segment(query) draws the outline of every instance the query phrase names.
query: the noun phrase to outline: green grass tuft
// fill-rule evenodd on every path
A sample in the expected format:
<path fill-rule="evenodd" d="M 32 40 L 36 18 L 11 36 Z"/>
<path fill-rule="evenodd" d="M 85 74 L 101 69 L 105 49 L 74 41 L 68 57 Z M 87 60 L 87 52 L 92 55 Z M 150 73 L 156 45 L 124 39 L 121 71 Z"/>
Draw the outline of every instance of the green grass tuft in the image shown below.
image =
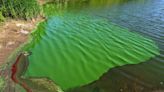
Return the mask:
<path fill-rule="evenodd" d="M 39 5 L 36 0 L 0 0 L 0 10 L 2 13 L 4 17 L 8 17 L 17 18 L 29 19 L 37 16 L 40 12 L 40 10 L 41 10 Z"/>
<path fill-rule="evenodd" d="M 5 20 L 4 15 L 3 17 L 1 10 L 0 13 L 0 22 L 4 21 Z"/>

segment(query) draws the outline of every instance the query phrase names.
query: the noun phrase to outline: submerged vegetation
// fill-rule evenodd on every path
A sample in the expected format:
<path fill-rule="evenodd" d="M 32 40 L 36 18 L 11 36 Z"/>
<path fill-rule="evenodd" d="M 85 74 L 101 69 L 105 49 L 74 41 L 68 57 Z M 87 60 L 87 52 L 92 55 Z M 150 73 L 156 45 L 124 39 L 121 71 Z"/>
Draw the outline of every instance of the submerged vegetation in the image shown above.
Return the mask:
<path fill-rule="evenodd" d="M 4 20 L 4 17 L 21 18 L 24 19 L 29 19 L 37 16 L 40 12 L 40 7 L 36 0 L 0 0 L 0 20 Z"/>

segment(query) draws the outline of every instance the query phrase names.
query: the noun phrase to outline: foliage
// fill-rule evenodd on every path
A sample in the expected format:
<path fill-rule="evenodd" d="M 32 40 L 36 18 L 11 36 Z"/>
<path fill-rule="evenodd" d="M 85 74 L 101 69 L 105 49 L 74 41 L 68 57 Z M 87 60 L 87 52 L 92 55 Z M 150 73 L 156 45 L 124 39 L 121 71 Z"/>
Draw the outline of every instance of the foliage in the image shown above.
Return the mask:
<path fill-rule="evenodd" d="M 0 9 L 2 12 L 3 16 L 7 17 L 18 18 L 28 19 L 34 17 L 35 17 L 39 14 L 40 10 L 40 8 L 36 0 L 0 0 Z"/>
<path fill-rule="evenodd" d="M 0 22 L 4 21 L 5 20 L 4 15 L 3 17 L 1 10 L 0 13 Z"/>

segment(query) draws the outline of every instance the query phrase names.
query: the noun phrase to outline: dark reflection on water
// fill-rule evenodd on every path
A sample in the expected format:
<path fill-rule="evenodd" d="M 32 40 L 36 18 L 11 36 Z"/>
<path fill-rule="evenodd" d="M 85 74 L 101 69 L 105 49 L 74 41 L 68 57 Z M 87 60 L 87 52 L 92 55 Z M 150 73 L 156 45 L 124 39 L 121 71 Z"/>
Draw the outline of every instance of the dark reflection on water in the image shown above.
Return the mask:
<path fill-rule="evenodd" d="M 108 4 L 104 2 L 104 6 L 105 7 L 94 8 L 98 5 L 98 2 L 92 3 L 95 1 L 93 0 L 89 0 L 86 5 L 83 3 L 82 7 L 86 7 L 85 8 L 81 8 L 81 11 L 83 9 L 93 16 L 104 18 L 121 26 L 128 28 L 132 31 L 138 32 L 140 34 L 148 37 L 154 40 L 159 47 L 160 51 L 160 55 L 144 63 L 139 64 L 135 65 L 128 65 L 120 67 L 115 68 L 111 70 L 110 70 L 106 73 L 98 80 L 92 83 L 79 88 L 72 89 L 67 92 L 164 92 L 164 0 L 124 0 L 127 2 L 115 3 Z M 89 10 L 88 8 L 91 4 L 92 8 L 92 9 Z M 107 1 L 111 2 L 115 0 L 106 0 Z M 100 4 L 100 6 L 103 6 L 103 4 Z M 101 1 L 105 2 L 105 0 L 103 0 Z"/>
<path fill-rule="evenodd" d="M 55 3 L 56 5 L 57 10 L 56 11 L 66 10 L 69 11 L 73 11 L 77 10 L 78 12 L 82 10 L 88 11 L 89 12 L 93 12 L 89 10 L 92 9 L 94 10 L 102 7 L 104 7 L 102 8 L 106 7 L 108 8 L 113 6 L 117 6 L 128 3 L 129 1 L 136 2 L 141 4 L 145 3 L 145 0 L 60 0 L 58 1 L 48 3 L 50 4 Z"/>

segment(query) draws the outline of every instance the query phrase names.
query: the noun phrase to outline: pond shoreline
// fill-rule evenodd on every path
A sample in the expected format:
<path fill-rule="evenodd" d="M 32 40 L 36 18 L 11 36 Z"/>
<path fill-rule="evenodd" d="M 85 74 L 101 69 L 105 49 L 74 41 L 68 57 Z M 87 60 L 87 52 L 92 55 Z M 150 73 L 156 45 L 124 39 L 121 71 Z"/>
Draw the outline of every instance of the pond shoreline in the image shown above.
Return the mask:
<path fill-rule="evenodd" d="M 7 19 L 5 22 L 1 23 L 0 28 L 1 32 L 0 30 L 0 78 L 3 78 L 5 82 L 6 81 L 4 90 L 8 92 L 10 90 L 15 88 L 13 86 L 16 84 L 10 79 L 11 73 L 11 67 L 15 62 L 16 58 L 14 57 L 17 56 L 20 54 L 21 48 L 25 44 L 26 44 L 29 38 L 30 33 L 35 29 L 40 22 L 44 21 L 44 18 L 42 16 L 38 16 L 37 18 L 30 20 L 21 20 Z"/>
<path fill-rule="evenodd" d="M 38 17 L 38 18 L 27 21 L 23 20 L 17 20 L 9 19 L 5 22 L 0 25 L 0 31 L 1 29 L 0 34 L 0 66 L 5 63 L 6 63 L 7 60 L 12 53 L 12 52 L 16 50 L 16 48 L 20 47 L 21 44 L 25 43 L 28 39 L 28 37 L 31 31 L 35 29 L 36 25 L 44 19 L 40 17 Z"/>
<path fill-rule="evenodd" d="M 26 71 L 27 66 L 28 68 L 28 61 L 24 61 L 24 63 L 21 63 L 22 56 L 24 58 L 25 58 L 27 57 L 23 54 L 25 53 L 21 53 L 17 58 L 15 62 L 12 66 L 11 72 L 12 70 L 11 78 L 14 82 L 20 85 L 28 92 L 33 92 L 31 90 L 26 83 L 21 81 L 22 80 L 21 78 L 22 72 L 23 74 L 25 70 Z M 23 67 L 18 67 L 21 65 Z M 23 69 L 24 67 L 25 69 Z"/>

